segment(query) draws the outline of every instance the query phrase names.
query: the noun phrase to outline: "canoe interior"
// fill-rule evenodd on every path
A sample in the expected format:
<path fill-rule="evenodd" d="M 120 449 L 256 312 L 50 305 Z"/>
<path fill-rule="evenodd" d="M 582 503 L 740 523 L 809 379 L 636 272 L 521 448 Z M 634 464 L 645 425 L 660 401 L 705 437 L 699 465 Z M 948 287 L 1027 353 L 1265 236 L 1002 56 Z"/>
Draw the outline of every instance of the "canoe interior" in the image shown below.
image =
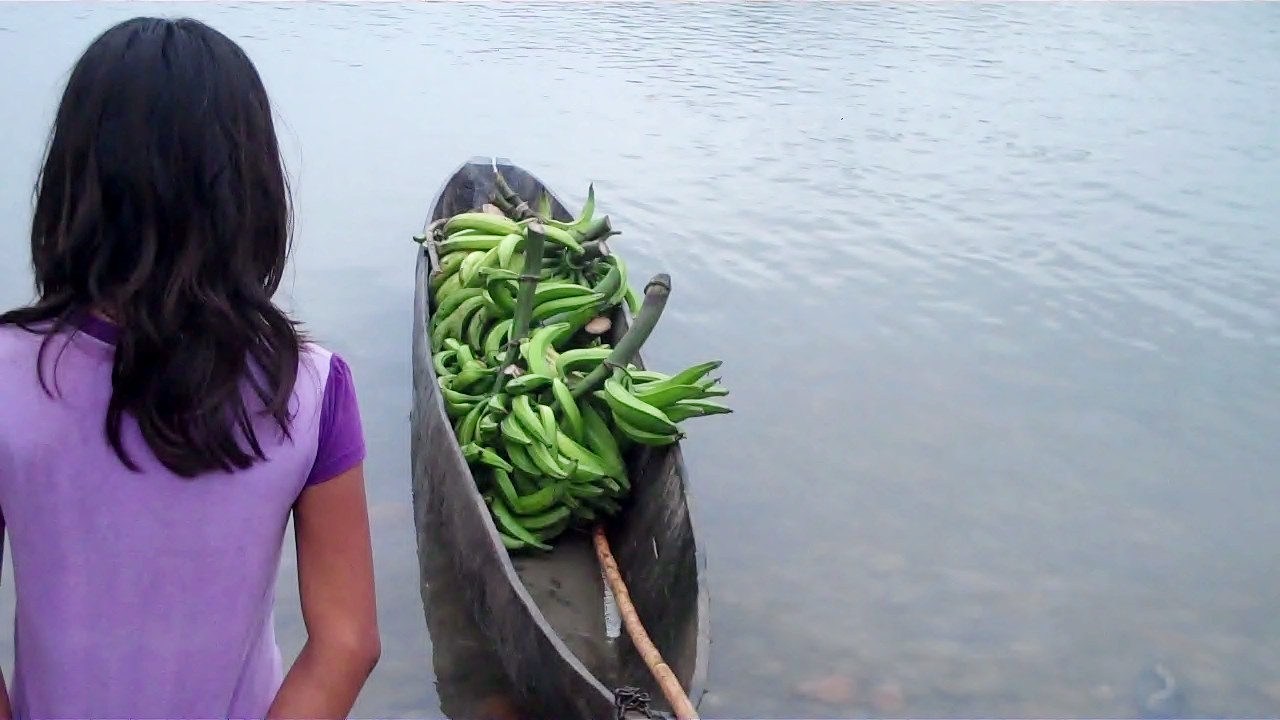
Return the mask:
<path fill-rule="evenodd" d="M 550 553 L 509 555 L 502 544 L 455 439 L 440 396 L 425 330 L 431 311 L 427 277 L 439 261 L 430 242 L 418 256 L 413 336 L 414 400 L 412 420 L 413 491 L 420 560 L 427 584 L 436 552 L 445 552 L 460 581 L 457 585 L 494 650 L 524 711 L 547 717 L 612 717 L 614 688 L 632 686 L 648 691 L 654 711 L 669 709 L 627 636 L 605 637 L 605 588 L 588 534 L 565 533 Z M 694 536 L 686 490 L 685 469 L 678 444 L 663 448 L 633 447 L 627 458 L 633 490 L 628 502 L 608 526 L 610 544 L 646 630 L 696 705 L 704 693 L 709 640 L 705 562 Z M 433 202 L 431 220 L 475 208 L 488 201 L 493 186 L 494 164 L 520 196 L 531 203 L 544 187 L 534 176 L 504 161 L 478 157 L 458 168 Z M 560 219 L 572 219 L 565 206 L 552 194 L 553 213 Z M 627 314 L 621 310 L 614 319 L 614 335 L 625 331 Z"/>

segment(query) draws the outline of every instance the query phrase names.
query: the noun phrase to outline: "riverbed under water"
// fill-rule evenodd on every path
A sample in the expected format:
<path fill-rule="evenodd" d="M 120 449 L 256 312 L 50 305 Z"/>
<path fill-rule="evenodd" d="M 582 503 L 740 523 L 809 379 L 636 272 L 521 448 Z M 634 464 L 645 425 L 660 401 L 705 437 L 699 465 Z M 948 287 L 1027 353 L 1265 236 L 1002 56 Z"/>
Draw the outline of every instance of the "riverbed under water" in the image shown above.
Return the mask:
<path fill-rule="evenodd" d="M 950 717 L 1133 716 L 1137 677 L 1161 659 L 1187 691 L 1187 714 L 1272 717 L 1280 713 L 1280 293 L 1280 129 L 1280 6 L 1273 4 L 884 4 L 668 4 L 0 4 L 0 305 L 29 298 L 27 237 L 32 185 L 60 86 L 80 49 L 111 23 L 139 13 L 194 14 L 234 37 L 258 64 L 276 104 L 297 200 L 297 249 L 283 300 L 354 367 L 364 414 L 384 656 L 356 710 L 357 717 L 438 717 L 475 702 L 487 670 L 434 654 L 422 611 L 409 491 L 410 325 L 415 234 L 446 175 L 472 155 L 503 155 L 537 174 L 576 208 L 591 181 L 637 277 L 665 270 L 674 276 L 672 303 L 644 353 L 662 370 L 720 357 L 736 414 L 690 422 L 686 451 L 698 530 L 710 564 L 713 645 L 705 715 L 714 717 L 883 716 Z M 287 656 L 302 643 L 290 537 L 280 583 L 278 627 Z M 11 562 L 5 564 L 4 618 L 12 618 Z M 12 669 L 10 632 L 2 632 L 4 668 Z"/>

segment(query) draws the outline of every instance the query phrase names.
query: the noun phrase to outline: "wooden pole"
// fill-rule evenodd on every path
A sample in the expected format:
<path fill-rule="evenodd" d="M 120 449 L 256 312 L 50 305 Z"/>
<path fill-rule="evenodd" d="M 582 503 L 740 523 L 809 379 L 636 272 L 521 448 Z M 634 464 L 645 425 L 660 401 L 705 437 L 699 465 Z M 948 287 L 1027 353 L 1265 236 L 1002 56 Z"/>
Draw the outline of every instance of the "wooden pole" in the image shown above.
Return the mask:
<path fill-rule="evenodd" d="M 678 720 L 697 720 L 699 716 L 670 667 L 666 664 L 658 650 L 651 641 L 638 616 L 611 550 L 602 524 L 597 524 L 593 530 L 593 540 L 597 555 L 605 576 L 615 597 L 624 625 L 630 638 L 674 712 Z"/>

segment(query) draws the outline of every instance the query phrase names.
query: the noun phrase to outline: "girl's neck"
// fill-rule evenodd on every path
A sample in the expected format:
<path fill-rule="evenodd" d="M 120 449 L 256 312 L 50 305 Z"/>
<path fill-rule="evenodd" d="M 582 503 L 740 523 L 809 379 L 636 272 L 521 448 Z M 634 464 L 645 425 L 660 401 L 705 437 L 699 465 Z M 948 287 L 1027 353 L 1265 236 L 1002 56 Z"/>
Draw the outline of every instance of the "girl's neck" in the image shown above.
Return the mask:
<path fill-rule="evenodd" d="M 114 314 L 99 308 L 91 308 L 89 312 L 94 317 L 105 322 L 115 324 Z"/>

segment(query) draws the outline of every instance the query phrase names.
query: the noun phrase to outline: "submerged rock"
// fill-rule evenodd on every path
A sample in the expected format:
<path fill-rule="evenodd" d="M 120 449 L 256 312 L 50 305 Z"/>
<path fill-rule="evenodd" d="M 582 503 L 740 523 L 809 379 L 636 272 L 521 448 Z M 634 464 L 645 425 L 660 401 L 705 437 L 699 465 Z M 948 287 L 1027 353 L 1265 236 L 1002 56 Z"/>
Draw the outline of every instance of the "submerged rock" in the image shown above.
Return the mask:
<path fill-rule="evenodd" d="M 902 688 L 898 683 L 887 681 L 879 684 L 874 690 L 871 697 L 872 706 L 877 713 L 883 716 L 897 715 L 905 708 L 905 696 Z"/>
<path fill-rule="evenodd" d="M 856 684 L 852 678 L 834 674 L 811 679 L 801 683 L 796 688 L 797 694 L 808 699 L 831 706 L 845 706 L 852 703 L 856 695 Z"/>
<path fill-rule="evenodd" d="M 1167 720 L 1184 717 L 1187 710 L 1187 702 L 1185 689 L 1164 662 L 1155 662 L 1142 671 L 1135 682 L 1134 699 L 1139 717 L 1149 720 Z"/>

